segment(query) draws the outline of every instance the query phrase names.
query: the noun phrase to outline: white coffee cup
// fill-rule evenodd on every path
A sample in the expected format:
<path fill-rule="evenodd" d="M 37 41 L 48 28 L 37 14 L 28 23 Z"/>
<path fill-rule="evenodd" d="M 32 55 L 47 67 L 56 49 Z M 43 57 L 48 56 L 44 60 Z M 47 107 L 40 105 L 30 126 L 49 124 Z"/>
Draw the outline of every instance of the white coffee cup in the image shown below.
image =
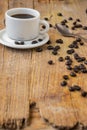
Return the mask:
<path fill-rule="evenodd" d="M 44 20 L 40 20 L 40 13 L 36 10 L 29 8 L 14 8 L 9 10 L 5 13 L 6 27 L 6 31 L 9 38 L 16 40 L 23 40 L 21 41 L 27 40 L 31 40 L 39 36 L 39 34 L 43 34 L 47 32 L 49 30 L 49 26 L 48 22 Z M 29 14 L 34 16 L 33 18 L 29 18 L 23 19 L 25 18 L 16 18 L 11 16 L 15 14 Z M 45 29 L 41 31 L 40 28 L 41 23 L 43 26 L 44 24 L 46 28 Z"/>

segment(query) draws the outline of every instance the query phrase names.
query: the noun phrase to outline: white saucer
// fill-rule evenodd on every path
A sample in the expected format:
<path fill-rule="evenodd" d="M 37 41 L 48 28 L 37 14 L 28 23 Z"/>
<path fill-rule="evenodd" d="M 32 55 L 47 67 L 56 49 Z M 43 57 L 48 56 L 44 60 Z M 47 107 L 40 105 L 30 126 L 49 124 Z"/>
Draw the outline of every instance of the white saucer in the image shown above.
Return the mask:
<path fill-rule="evenodd" d="M 39 34 L 39 36 L 38 37 L 34 39 L 29 41 L 24 41 L 24 45 L 19 45 L 15 44 L 15 40 L 10 39 L 7 34 L 6 31 L 6 29 L 4 29 L 0 31 L 0 43 L 4 45 L 12 48 L 23 49 L 33 48 L 41 46 L 45 44 L 45 42 L 46 44 L 49 39 L 49 35 L 46 33 L 42 35 L 43 34 Z M 34 41 L 34 40 L 39 42 L 35 43 L 37 44 L 32 44 L 32 41 Z M 37 39 L 42 39 L 42 41 L 37 41 L 39 40 Z"/>

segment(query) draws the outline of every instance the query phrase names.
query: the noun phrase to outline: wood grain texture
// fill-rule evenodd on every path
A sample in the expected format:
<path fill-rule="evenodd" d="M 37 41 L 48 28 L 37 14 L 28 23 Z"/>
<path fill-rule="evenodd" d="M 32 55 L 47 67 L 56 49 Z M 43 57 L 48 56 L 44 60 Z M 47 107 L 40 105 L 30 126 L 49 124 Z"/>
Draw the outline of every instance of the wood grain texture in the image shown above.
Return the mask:
<path fill-rule="evenodd" d="M 55 127 L 58 129 L 72 129 L 77 130 L 82 129 L 87 126 L 87 109 L 86 111 L 87 105 L 87 99 L 81 97 L 79 92 L 71 93 L 68 91 L 68 87 L 63 88 L 59 85 L 62 80 L 62 75 L 71 73 L 65 68 L 65 62 L 62 63 L 58 62 L 58 58 L 61 56 L 65 57 L 68 46 L 73 40 L 73 38 L 66 38 L 62 36 L 55 29 L 51 28 L 48 33 L 53 46 L 57 45 L 55 41 L 60 38 L 62 38 L 64 42 L 60 50 L 56 56 L 53 55 L 52 52 L 47 50 L 47 44 L 42 47 L 43 51 L 39 54 L 35 49 L 29 50 L 18 50 L 5 47 L 0 44 L 0 124 L 5 128 L 19 127 L 18 129 L 22 127 L 24 120 L 24 125 L 29 125 L 23 130 L 55 130 L 51 127 Z M 22 0 L 0 0 L 0 28 L 1 30 L 4 26 L 3 22 L 4 18 L 4 13 L 8 8 L 19 7 L 28 7 L 36 9 L 41 12 L 41 20 L 45 17 L 50 18 L 51 14 L 53 16 L 49 22 L 55 25 L 55 23 L 59 22 L 64 19 L 68 19 L 71 15 L 74 19 L 80 18 L 82 23 L 86 25 L 86 15 L 85 11 L 87 3 L 87 1 L 75 0 L 63 0 L 65 1 L 59 0 L 26 0 L 28 1 Z M 68 82 L 69 85 L 73 85 L 76 84 L 80 85 L 83 89 L 87 91 L 87 83 L 86 79 L 87 75 L 77 74 L 77 78 L 71 78 Z M 87 53 L 86 42 L 85 45 L 79 49 L 74 50 L 81 55 L 87 57 L 86 51 Z M 34 100 L 38 105 L 31 110 L 29 106 Z M 52 59 L 55 65 L 50 66 L 47 62 Z M 56 13 L 61 12 L 63 13 L 63 17 L 58 17 Z M 67 24 L 70 26 L 72 22 Z M 75 62 L 74 60 L 74 64 L 78 64 Z M 43 121 L 47 119 L 47 122 Z M 81 28 L 79 31 L 82 32 Z"/>
<path fill-rule="evenodd" d="M 15 128 L 13 127 L 21 128 L 28 124 L 27 120 L 29 120 L 29 85 L 31 72 L 31 63 L 30 65 L 31 54 L 30 50 L 17 50 L 8 48 L 1 45 L 0 46 L 0 100 L 0 124 L 5 128 Z M 14 0 L 16 1 L 9 0 L 8 2 L 7 0 L 4 2 L 5 1 L 0 1 L 0 4 L 3 10 L 2 9 L 3 15 L 3 19 L 4 18 L 4 14 L 7 9 L 10 8 L 16 7 L 27 6 L 29 4 L 31 8 L 33 5 L 31 1 L 28 2 L 26 6 L 26 3 L 23 1 Z M 7 5 L 6 7 L 6 3 L 7 1 Z M 0 15 L 1 16 L 2 18 L 2 15 Z"/>

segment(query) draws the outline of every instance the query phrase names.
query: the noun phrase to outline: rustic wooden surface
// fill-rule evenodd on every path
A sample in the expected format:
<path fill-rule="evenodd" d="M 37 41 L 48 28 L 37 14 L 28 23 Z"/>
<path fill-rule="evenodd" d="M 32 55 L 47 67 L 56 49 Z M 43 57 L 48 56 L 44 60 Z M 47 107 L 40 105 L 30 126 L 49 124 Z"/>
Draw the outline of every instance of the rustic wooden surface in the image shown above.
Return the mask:
<path fill-rule="evenodd" d="M 54 46 L 56 45 L 55 40 L 61 38 L 65 41 L 58 55 L 57 56 L 53 56 L 51 51 L 47 51 L 47 45 L 42 46 L 44 52 L 40 53 L 36 52 L 35 49 L 29 50 L 19 50 L 8 48 L 0 44 L 0 123 L 1 127 L 8 128 L 14 127 L 15 128 L 17 127 L 18 129 L 24 125 L 26 126 L 25 130 L 49 130 L 54 129 L 53 127 L 57 126 L 57 129 L 65 129 L 63 128 L 69 129 L 73 128 L 74 129 L 82 129 L 87 126 L 87 98 L 82 98 L 78 92 L 72 93 L 68 92 L 68 87 L 62 88 L 60 85 L 60 81 L 62 81 L 62 74 L 69 74 L 69 71 L 66 70 L 65 63 L 58 63 L 58 57 L 66 55 L 67 46 L 73 41 L 73 38 L 66 38 L 60 35 L 57 31 L 52 28 L 49 31 L 50 40 L 52 41 L 52 45 Z M 69 16 L 71 16 L 75 19 L 80 18 L 83 24 L 87 25 L 86 20 L 87 16 L 85 12 L 87 1 L 85 0 L 57 0 L 26 0 L 28 1 L 22 0 L 0 0 L 0 29 L 4 28 L 4 14 L 6 10 L 15 7 L 28 7 L 36 9 L 41 12 L 41 18 L 53 16 L 50 21 L 54 26 L 56 22 L 60 22 L 64 18 L 68 19 Z M 75 78 L 70 78 L 69 85 L 77 84 L 81 86 L 85 90 L 87 91 L 87 87 L 86 75 L 81 74 Z M 86 51 L 87 53 L 86 42 L 85 45 L 76 50 L 80 55 L 87 57 Z M 37 104 L 35 108 L 30 109 L 30 105 L 34 100 Z M 47 63 L 50 58 L 54 61 L 54 65 L 51 66 Z M 62 12 L 64 16 L 59 18 L 57 15 L 58 12 Z M 43 121 L 45 117 L 49 121 L 47 122 Z"/>

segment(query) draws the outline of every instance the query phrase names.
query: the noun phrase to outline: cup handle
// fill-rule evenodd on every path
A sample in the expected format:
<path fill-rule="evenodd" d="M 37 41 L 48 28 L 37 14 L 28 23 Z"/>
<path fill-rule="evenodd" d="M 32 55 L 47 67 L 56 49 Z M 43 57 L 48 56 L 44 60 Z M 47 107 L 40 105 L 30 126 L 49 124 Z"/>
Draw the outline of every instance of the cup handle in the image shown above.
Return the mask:
<path fill-rule="evenodd" d="M 44 25 L 46 28 L 42 30 L 40 30 L 40 34 L 44 34 L 45 33 L 49 30 L 49 26 L 48 22 L 47 22 L 44 20 L 40 20 L 40 25 Z"/>

